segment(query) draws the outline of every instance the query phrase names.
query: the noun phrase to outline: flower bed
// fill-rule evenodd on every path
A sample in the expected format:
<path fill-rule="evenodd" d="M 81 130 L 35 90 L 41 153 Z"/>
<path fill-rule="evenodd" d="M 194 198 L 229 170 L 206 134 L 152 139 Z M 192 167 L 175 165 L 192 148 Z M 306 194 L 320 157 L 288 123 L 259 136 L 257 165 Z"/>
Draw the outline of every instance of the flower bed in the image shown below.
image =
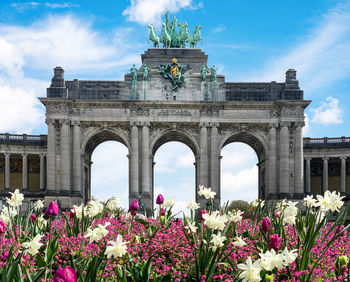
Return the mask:
<path fill-rule="evenodd" d="M 147 218 L 137 213 L 139 209 L 139 203 L 135 200 L 130 207 L 130 213 L 118 208 L 119 199 L 113 198 L 105 203 L 90 201 L 87 206 L 73 206 L 70 212 L 60 212 L 56 202 L 51 202 L 43 213 L 43 203 L 39 201 L 24 215 L 19 216 L 23 195 L 15 191 L 0 215 L 0 275 L 3 281 L 158 281 L 316 281 L 349 281 L 349 272 L 350 236 L 344 224 L 348 211 L 338 212 L 343 205 L 342 198 L 336 193 L 326 192 L 324 196 L 306 197 L 303 204 L 284 200 L 274 206 L 266 207 L 263 201 L 254 201 L 255 212 L 245 219 L 240 211 L 228 211 L 224 208 L 219 211 L 212 210 L 215 193 L 208 188 L 201 187 L 199 194 L 208 200 L 209 211 L 199 210 L 199 205 L 195 201 L 188 202 L 188 207 L 191 211 L 191 216 L 177 219 L 172 216 L 171 209 L 174 203 L 165 201 L 163 195 L 157 198 L 157 210 L 154 218 Z"/>

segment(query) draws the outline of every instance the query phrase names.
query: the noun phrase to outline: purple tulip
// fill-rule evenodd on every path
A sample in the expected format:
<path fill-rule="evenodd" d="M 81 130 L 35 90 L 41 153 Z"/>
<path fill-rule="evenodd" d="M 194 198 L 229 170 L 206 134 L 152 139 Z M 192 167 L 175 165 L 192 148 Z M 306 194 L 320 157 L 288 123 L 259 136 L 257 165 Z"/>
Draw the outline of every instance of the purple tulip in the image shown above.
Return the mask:
<path fill-rule="evenodd" d="M 36 218 L 36 215 L 34 214 L 30 214 L 29 219 L 31 223 L 34 223 Z"/>
<path fill-rule="evenodd" d="M 76 282 L 77 280 L 77 275 L 75 271 L 72 267 L 68 266 L 64 267 L 66 268 L 59 268 L 56 272 L 53 278 L 53 282 Z"/>
<path fill-rule="evenodd" d="M 0 261 L 2 262 L 6 262 L 7 258 L 9 254 L 7 251 L 3 251 L 0 256 Z"/>
<path fill-rule="evenodd" d="M 165 216 L 166 210 L 163 208 L 160 209 L 160 214 L 161 216 Z"/>
<path fill-rule="evenodd" d="M 70 209 L 69 215 L 70 219 L 74 219 L 75 215 L 75 211 L 73 207 Z"/>
<path fill-rule="evenodd" d="M 164 198 L 160 193 L 157 197 L 156 202 L 156 204 L 160 205 L 164 203 Z"/>
<path fill-rule="evenodd" d="M 137 211 L 139 208 L 139 204 L 137 200 L 134 200 L 130 205 L 129 209 L 132 215 L 136 215 Z"/>
<path fill-rule="evenodd" d="M 270 236 L 270 246 L 269 244 L 270 249 L 275 249 L 273 250 L 278 251 L 280 247 L 281 243 L 281 238 L 276 234 L 274 234 Z"/>
<path fill-rule="evenodd" d="M 4 220 L 0 220 L 0 235 L 4 234 L 6 231 L 6 227 L 3 221 Z"/>
<path fill-rule="evenodd" d="M 47 217 L 51 216 L 53 217 L 57 216 L 59 211 L 59 207 L 56 201 L 51 201 L 45 212 L 45 216 Z"/>
<path fill-rule="evenodd" d="M 201 219 L 203 222 L 203 216 L 204 214 L 208 214 L 208 211 L 206 210 L 201 210 L 200 213 Z"/>
<path fill-rule="evenodd" d="M 262 221 L 262 230 L 265 232 L 269 231 L 271 227 L 271 222 L 270 218 L 266 217 L 264 217 Z"/>

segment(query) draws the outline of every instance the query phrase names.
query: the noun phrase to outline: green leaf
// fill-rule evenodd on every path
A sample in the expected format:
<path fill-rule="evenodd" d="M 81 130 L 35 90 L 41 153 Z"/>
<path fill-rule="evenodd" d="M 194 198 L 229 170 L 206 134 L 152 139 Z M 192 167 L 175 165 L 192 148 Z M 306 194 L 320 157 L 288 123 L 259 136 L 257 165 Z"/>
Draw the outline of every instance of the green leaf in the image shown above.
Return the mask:
<path fill-rule="evenodd" d="M 44 259 L 40 253 L 37 253 L 36 258 L 36 263 L 39 268 L 41 267 L 45 267 L 46 265 L 46 263 Z"/>

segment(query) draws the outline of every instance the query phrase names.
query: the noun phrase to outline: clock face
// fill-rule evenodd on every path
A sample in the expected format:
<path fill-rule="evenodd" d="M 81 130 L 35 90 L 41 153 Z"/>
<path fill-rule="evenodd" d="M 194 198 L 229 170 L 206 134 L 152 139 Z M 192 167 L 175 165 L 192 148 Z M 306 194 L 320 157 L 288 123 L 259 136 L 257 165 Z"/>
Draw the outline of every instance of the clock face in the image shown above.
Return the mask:
<path fill-rule="evenodd" d="M 177 76 L 179 72 L 179 67 L 176 65 L 171 66 L 171 70 L 170 68 L 171 73 L 173 76 Z"/>

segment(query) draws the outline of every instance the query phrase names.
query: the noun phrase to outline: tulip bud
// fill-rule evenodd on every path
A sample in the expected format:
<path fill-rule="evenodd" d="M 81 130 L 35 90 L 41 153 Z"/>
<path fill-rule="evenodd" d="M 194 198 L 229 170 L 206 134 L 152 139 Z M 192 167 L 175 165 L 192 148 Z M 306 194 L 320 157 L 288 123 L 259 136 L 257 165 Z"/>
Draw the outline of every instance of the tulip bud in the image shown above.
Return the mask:
<path fill-rule="evenodd" d="M 266 217 L 264 217 L 262 221 L 262 230 L 265 232 L 269 231 L 271 227 L 271 222 L 270 218 Z"/>
<path fill-rule="evenodd" d="M 160 210 L 160 214 L 161 216 L 165 216 L 166 211 L 164 210 L 166 209 L 162 208 Z"/>
<path fill-rule="evenodd" d="M 69 266 L 64 267 L 66 268 L 58 268 L 53 278 L 53 282 L 76 282 L 77 280 L 77 275 L 73 268 Z"/>
<path fill-rule="evenodd" d="M 275 249 L 273 250 L 278 251 L 280 247 L 281 242 L 281 238 L 276 234 L 274 234 L 270 236 L 270 246 L 269 244 L 270 249 Z"/>
<path fill-rule="evenodd" d="M 74 219 L 75 215 L 75 211 L 73 207 L 72 207 L 69 213 L 70 219 Z"/>
<path fill-rule="evenodd" d="M 45 212 L 45 216 L 47 217 L 51 216 L 53 217 L 57 216 L 59 211 L 59 207 L 56 201 L 51 201 Z"/>
<path fill-rule="evenodd" d="M 129 209 L 132 214 L 133 211 L 136 215 L 136 213 L 139 208 L 139 204 L 137 200 L 134 200 L 130 205 Z"/>
<path fill-rule="evenodd" d="M 105 217 L 108 218 L 109 218 L 110 214 L 110 212 L 107 212 Z"/>
<path fill-rule="evenodd" d="M 31 223 L 34 223 L 36 218 L 36 215 L 34 214 L 30 214 L 29 219 Z"/>
<path fill-rule="evenodd" d="M 204 214 L 208 214 L 208 211 L 206 210 L 201 210 L 200 212 L 201 220 L 203 221 L 204 220 L 203 217 Z"/>
<path fill-rule="evenodd" d="M 164 198 L 160 193 L 157 197 L 156 202 L 156 204 L 160 205 L 163 204 L 164 200 Z"/>
<path fill-rule="evenodd" d="M 3 221 L 4 220 L 0 220 L 0 235 L 4 234 L 6 231 L 6 227 Z"/>

